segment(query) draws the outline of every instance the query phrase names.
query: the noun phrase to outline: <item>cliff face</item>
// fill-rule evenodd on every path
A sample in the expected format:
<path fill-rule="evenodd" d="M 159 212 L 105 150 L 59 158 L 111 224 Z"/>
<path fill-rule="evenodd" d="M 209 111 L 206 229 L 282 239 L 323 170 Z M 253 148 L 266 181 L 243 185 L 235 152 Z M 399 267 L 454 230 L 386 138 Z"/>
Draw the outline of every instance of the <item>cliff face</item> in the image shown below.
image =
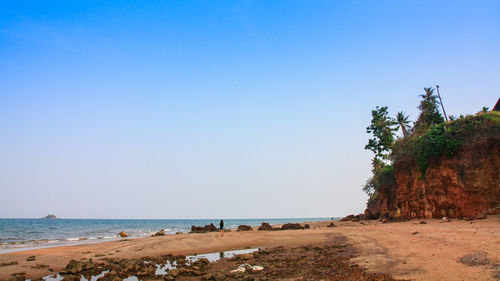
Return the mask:
<path fill-rule="evenodd" d="M 496 136 L 471 141 L 461 146 L 453 158 L 442 157 L 437 161 L 431 162 L 424 178 L 421 178 L 421 174 L 415 161 L 411 159 L 398 161 L 394 166 L 394 170 L 396 181 L 395 185 L 383 186 L 378 190 L 378 194 L 368 205 L 368 210 L 377 217 L 384 216 L 395 218 L 418 218 L 467 217 L 482 214 L 492 208 L 500 206 L 500 137 Z"/>

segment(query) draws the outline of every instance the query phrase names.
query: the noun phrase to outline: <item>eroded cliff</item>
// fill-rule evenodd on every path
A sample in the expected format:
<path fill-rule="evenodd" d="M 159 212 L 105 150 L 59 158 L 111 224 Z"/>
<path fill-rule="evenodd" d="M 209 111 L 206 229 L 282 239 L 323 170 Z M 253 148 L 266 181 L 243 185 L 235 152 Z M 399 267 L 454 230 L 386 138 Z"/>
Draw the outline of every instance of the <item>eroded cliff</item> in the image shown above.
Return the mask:
<path fill-rule="evenodd" d="M 500 206 L 500 135 L 496 128 L 489 133 L 480 135 L 471 134 L 457 149 L 453 157 L 442 156 L 429 162 L 424 175 L 421 171 L 415 158 L 409 157 L 403 158 L 394 163 L 394 171 L 395 183 L 382 186 L 378 189 L 376 196 L 369 201 L 367 213 L 372 213 L 374 217 L 407 218 L 471 217 L 487 213 L 492 209 Z"/>

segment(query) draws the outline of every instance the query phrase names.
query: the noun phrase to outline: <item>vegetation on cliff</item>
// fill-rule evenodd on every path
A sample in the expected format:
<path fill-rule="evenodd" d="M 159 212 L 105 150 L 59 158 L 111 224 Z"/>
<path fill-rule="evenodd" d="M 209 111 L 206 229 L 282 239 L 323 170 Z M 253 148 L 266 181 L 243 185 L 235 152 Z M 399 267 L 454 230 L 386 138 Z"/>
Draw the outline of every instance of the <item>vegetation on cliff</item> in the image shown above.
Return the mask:
<path fill-rule="evenodd" d="M 362 189 L 370 196 L 370 201 L 376 198 L 379 188 L 396 184 L 394 173 L 394 165 L 401 161 L 413 162 L 417 164 L 420 171 L 420 177 L 424 178 L 431 161 L 438 161 L 442 157 L 453 157 L 459 148 L 463 145 L 477 138 L 500 135 L 500 111 L 489 111 L 485 108 L 475 115 L 461 116 L 457 118 L 450 116 L 447 123 L 438 109 L 440 104 L 433 88 L 424 88 L 425 94 L 421 95 L 422 99 L 418 107 L 420 111 L 419 117 L 411 126 L 407 116 L 402 112 L 398 112 L 395 119 L 389 116 L 387 106 L 377 106 L 372 112 L 371 124 L 366 129 L 367 133 L 373 134 L 365 148 L 375 153 L 372 162 L 372 175 Z M 400 129 L 404 137 L 396 138 L 395 133 Z"/>

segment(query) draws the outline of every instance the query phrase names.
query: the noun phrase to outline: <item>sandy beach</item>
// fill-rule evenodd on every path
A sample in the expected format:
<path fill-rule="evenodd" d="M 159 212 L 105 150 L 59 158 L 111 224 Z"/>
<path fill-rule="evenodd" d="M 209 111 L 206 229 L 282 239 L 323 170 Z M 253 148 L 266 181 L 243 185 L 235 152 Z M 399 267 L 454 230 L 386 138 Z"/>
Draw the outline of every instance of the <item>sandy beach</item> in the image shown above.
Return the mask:
<path fill-rule="evenodd" d="M 404 222 L 384 223 L 377 221 L 347 222 L 334 221 L 337 227 L 326 227 L 331 221 L 310 223 L 311 229 L 300 230 L 229 232 L 222 238 L 216 233 L 184 234 L 134 239 L 124 239 L 117 241 L 71 246 L 67 246 L 0 254 L 0 264 L 14 262 L 18 264 L 0 267 L 0 280 L 7 280 L 13 273 L 26 272 L 26 278 L 37 278 L 58 272 L 72 259 L 79 260 L 83 258 L 98 260 L 108 257 L 131 258 L 151 257 L 168 254 L 181 255 L 189 255 L 249 248 L 269 248 L 283 246 L 287 249 L 304 245 L 319 246 L 335 237 L 345 237 L 348 243 L 355 248 L 357 257 L 350 260 L 370 272 L 385 272 L 395 278 L 415 280 L 495 280 L 500 278 L 500 218 L 492 216 L 486 219 L 473 221 L 455 220 L 446 223 L 439 220 L 425 220 L 426 224 L 420 224 L 421 220 L 413 220 Z M 39 263 L 50 266 L 44 269 L 31 268 Z M 30 256 L 35 256 L 35 261 L 25 261 Z"/>

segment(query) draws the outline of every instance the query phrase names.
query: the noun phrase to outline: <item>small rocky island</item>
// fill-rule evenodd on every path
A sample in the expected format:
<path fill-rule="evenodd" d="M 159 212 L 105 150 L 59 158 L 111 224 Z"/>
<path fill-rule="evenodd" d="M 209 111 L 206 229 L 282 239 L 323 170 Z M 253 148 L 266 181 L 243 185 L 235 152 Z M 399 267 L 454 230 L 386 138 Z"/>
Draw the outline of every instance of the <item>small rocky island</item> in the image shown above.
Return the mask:
<path fill-rule="evenodd" d="M 49 214 L 46 216 L 42 218 L 44 219 L 57 219 L 57 217 L 53 214 Z"/>

